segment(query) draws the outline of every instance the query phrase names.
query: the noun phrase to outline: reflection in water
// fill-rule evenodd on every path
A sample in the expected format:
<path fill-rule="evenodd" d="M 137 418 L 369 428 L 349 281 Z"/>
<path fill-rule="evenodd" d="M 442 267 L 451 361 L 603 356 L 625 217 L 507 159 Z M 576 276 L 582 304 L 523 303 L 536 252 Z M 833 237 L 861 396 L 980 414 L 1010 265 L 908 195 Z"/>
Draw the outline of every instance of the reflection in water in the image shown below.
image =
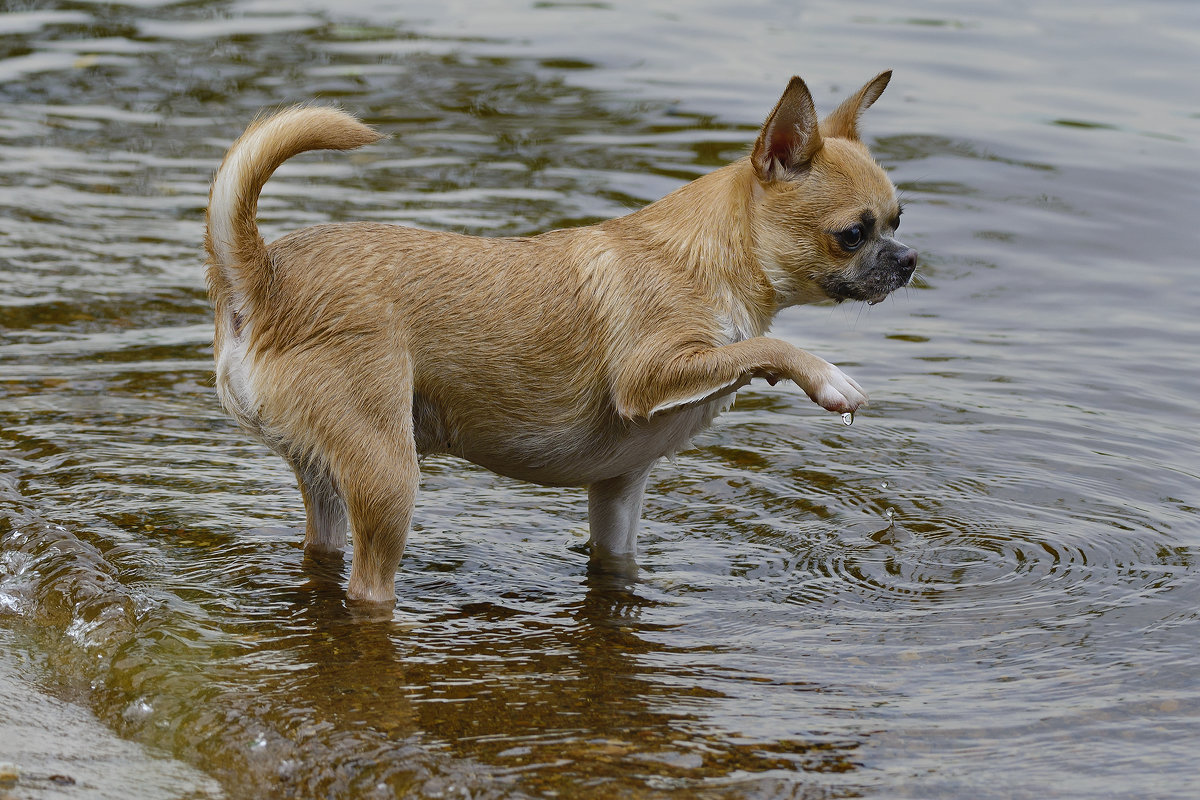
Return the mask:
<path fill-rule="evenodd" d="M 305 792 L 368 790 L 363 780 L 385 780 L 395 789 L 434 788 L 425 772 L 471 770 L 472 776 L 537 794 L 552 791 L 579 795 L 580 787 L 596 785 L 598 797 L 703 774 L 804 769 L 843 772 L 855 768 L 850 758 L 858 742 L 798 741 L 738 746 L 701 733 L 700 719 L 688 708 L 720 692 L 678 685 L 674 671 L 655 667 L 656 659 L 683 660 L 714 652 L 712 647 L 674 648 L 655 639 L 673 627 L 644 622 L 642 612 L 661 603 L 638 594 L 636 582 L 607 575 L 589 575 L 580 598 L 545 616 L 518 611 L 500 602 L 469 603 L 423 625 L 385 622 L 363 623 L 346 610 L 338 581 L 314 583 L 290 595 L 290 620 L 297 636 L 278 641 L 281 650 L 300 654 L 303 666 L 267 690 L 284 696 L 313 698 L 299 717 L 288 719 L 286 738 L 301 746 L 302 757 L 353 761 L 365 750 L 394 766 L 381 774 L 376 763 L 365 778 L 347 768 L 342 783 L 292 786 Z M 332 748 L 328 735 L 304 741 L 302 730 L 318 730 L 351 719 L 356 733 L 338 736 Z M 453 763 L 438 764 L 442 752 L 455 754 Z"/>
<path fill-rule="evenodd" d="M 237 797 L 772 797 L 1189 796 L 1200 706 L 1194 642 L 1200 629 L 1194 408 L 1197 284 L 1192 278 L 1195 121 L 1178 110 L 1190 57 L 1188 10 L 1165 3 L 1016 12 L 971 4 L 915 8 L 900 20 L 891 6 L 775 3 L 668 13 L 661 5 L 437 3 L 396 10 L 357 0 L 334 8 L 218 3 L 69 5 L 0 13 L 0 271 L 0 624 L 45 685 L 91 708 L 111 730 L 202 767 Z M 741 155 L 788 75 L 802 70 L 821 105 L 884 66 L 896 68 L 896 96 L 872 109 L 873 148 L 906 196 L 905 237 L 922 251 L 925 282 L 879 306 L 796 310 L 776 333 L 845 366 L 873 397 L 848 428 L 785 388 L 749 388 L 719 426 L 652 475 L 637 577 L 588 572 L 583 493 L 516 484 L 447 458 L 422 464 L 422 500 L 398 583 L 399 608 L 389 619 L 366 619 L 344 605 L 345 561 L 306 558 L 299 546 L 302 512 L 287 468 L 230 426 L 212 395 L 209 309 L 198 255 L 209 176 L 230 140 L 261 108 L 315 98 L 338 102 L 392 134 L 369 153 L 297 159 L 269 183 L 260 214 L 268 237 L 324 220 L 370 219 L 492 235 L 532 233 L 617 215 Z"/>

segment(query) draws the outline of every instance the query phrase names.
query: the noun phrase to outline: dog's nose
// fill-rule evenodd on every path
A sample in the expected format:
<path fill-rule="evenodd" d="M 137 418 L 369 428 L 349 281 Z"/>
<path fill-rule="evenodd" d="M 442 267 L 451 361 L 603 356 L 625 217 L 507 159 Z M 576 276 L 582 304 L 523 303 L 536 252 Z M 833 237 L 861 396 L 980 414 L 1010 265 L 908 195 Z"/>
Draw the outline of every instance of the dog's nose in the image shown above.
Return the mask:
<path fill-rule="evenodd" d="M 897 257 L 897 264 L 909 277 L 915 270 L 917 264 L 918 254 L 916 250 L 910 247 L 906 247 Z"/>

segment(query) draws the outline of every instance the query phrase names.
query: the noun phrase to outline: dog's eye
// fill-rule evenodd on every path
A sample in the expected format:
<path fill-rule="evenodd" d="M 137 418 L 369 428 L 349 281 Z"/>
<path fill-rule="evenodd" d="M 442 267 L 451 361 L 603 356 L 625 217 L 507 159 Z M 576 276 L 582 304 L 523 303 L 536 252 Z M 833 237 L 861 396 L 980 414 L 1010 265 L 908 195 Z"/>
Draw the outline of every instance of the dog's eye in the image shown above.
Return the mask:
<path fill-rule="evenodd" d="M 856 224 L 836 234 L 838 241 L 842 248 L 848 251 L 854 251 L 864 242 L 864 230 L 862 225 Z"/>

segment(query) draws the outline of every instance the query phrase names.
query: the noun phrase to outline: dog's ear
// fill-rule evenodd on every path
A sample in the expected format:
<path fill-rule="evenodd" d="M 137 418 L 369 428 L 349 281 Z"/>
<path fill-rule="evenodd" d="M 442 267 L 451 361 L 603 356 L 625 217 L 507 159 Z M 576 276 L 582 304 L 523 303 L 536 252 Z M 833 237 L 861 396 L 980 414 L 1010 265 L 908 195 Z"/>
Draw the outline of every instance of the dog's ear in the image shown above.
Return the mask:
<path fill-rule="evenodd" d="M 820 131 L 823 136 L 844 138 L 858 141 L 857 121 L 862 112 L 876 101 L 889 83 L 892 73 L 889 69 L 878 75 L 845 101 L 820 123 Z"/>
<path fill-rule="evenodd" d="M 821 146 L 821 136 L 812 97 L 804 81 L 798 77 L 792 77 L 785 91 L 763 126 L 753 148 L 751 161 L 760 180 L 765 182 L 794 178 L 803 173 Z"/>

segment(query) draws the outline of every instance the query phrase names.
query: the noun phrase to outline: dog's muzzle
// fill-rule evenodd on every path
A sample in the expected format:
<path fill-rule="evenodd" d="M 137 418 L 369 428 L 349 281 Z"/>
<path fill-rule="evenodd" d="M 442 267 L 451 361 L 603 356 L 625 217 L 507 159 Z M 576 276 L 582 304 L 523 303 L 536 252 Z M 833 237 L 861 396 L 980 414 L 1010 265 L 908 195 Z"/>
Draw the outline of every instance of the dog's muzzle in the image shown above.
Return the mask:
<path fill-rule="evenodd" d="M 838 301 L 855 300 L 876 304 L 884 299 L 892 292 L 908 284 L 914 274 L 918 260 L 918 254 L 916 250 L 897 241 L 887 239 L 871 259 L 849 274 L 843 273 L 832 276 L 821 287 L 830 298 Z"/>

